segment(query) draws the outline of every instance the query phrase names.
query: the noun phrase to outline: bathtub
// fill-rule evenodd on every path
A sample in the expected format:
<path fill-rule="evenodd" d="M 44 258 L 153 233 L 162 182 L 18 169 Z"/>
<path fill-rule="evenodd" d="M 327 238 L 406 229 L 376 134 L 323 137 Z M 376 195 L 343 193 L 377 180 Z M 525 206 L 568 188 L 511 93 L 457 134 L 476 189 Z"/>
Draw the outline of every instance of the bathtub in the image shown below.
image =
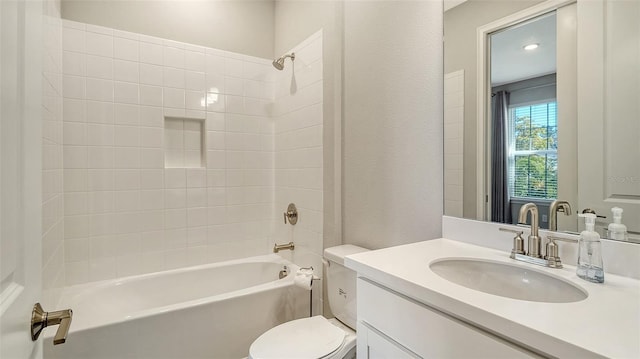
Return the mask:
<path fill-rule="evenodd" d="M 44 331 L 44 359 L 65 358 L 91 359 L 98 358 L 241 358 L 247 356 L 250 344 L 263 332 L 281 323 L 308 315 L 308 293 L 293 285 L 293 274 L 279 280 L 279 272 L 286 265 L 292 274 L 299 268 L 276 254 L 243 259 L 68 287 L 64 289 L 58 308 L 72 308 L 73 319 L 66 343 L 53 347 L 52 340 L 56 327 Z"/>

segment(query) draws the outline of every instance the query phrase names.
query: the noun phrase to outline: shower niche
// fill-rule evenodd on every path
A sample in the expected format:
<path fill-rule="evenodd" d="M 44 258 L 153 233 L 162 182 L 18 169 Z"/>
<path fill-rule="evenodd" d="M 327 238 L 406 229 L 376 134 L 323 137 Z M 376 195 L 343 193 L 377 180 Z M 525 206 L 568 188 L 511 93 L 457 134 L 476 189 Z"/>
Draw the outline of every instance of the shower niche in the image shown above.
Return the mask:
<path fill-rule="evenodd" d="M 185 118 L 173 117 L 165 117 L 164 124 L 164 160 L 165 168 L 200 168 L 205 167 L 205 140 L 204 119 Z"/>

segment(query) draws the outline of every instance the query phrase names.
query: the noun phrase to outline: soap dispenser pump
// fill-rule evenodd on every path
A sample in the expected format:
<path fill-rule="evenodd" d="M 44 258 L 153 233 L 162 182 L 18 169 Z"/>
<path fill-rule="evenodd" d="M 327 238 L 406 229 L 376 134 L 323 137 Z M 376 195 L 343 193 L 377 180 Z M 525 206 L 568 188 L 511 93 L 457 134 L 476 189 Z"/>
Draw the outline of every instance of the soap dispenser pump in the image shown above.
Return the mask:
<path fill-rule="evenodd" d="M 622 217 L 623 209 L 619 207 L 614 207 L 611 209 L 613 216 L 613 222 L 609 224 L 607 238 L 611 239 L 620 240 L 624 241 L 628 239 L 627 228 L 624 224 L 621 223 Z"/>
<path fill-rule="evenodd" d="M 577 269 L 576 273 L 579 278 L 592 282 L 599 283 L 604 283 L 604 273 L 601 249 L 600 235 L 595 230 L 595 225 L 596 215 L 591 213 L 578 214 L 579 216 L 585 218 L 585 230 L 581 232 L 579 242 L 579 247 Z"/>

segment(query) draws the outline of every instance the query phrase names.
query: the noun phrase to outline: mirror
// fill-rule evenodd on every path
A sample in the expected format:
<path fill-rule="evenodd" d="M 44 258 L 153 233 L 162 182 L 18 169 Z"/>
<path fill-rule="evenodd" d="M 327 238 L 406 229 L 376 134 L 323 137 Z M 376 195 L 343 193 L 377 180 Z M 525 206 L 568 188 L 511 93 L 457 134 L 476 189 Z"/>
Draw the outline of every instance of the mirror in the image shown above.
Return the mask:
<path fill-rule="evenodd" d="M 637 144 L 640 132 L 640 4 L 636 2 L 605 0 L 591 1 L 520 1 L 459 0 L 445 2 L 444 26 L 445 130 L 445 215 L 516 224 L 519 207 L 526 202 L 535 202 L 540 209 L 541 228 L 548 228 L 551 217 L 549 206 L 555 198 L 571 204 L 571 215 L 557 214 L 557 230 L 572 232 L 584 229 L 576 213 L 590 208 L 599 216 L 597 226 L 603 238 L 608 237 L 607 225 L 613 221 L 611 207 L 620 207 L 624 210 L 622 221 L 627 227 L 627 240 L 640 242 L 640 148 Z M 538 44 L 537 49 L 523 49 L 528 44 Z"/>

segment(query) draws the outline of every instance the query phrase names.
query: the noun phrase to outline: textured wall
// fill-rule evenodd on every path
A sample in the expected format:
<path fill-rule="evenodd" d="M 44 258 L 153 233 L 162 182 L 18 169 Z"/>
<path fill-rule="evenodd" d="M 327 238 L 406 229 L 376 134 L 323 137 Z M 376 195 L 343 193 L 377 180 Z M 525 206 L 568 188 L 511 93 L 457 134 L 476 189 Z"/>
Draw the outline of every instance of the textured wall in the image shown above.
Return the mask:
<path fill-rule="evenodd" d="M 442 2 L 420 1 L 408 2 L 346 2 L 344 17 L 344 138 L 343 237 L 345 242 L 372 248 L 378 248 L 434 238 L 441 236 L 441 219 L 443 204 L 443 139 L 443 124 L 442 7 Z"/>
<path fill-rule="evenodd" d="M 311 1 L 275 1 L 274 10 L 274 56 L 278 56 L 293 48 L 309 37 L 321 29 L 332 26 L 336 18 L 336 8 L 340 7 L 340 3 L 336 1 Z"/>
<path fill-rule="evenodd" d="M 62 17 L 66 19 L 148 35 L 256 56 L 269 58 L 273 57 L 274 39 L 274 2 L 270 0 L 249 0 L 243 1 L 167 0 L 124 1 L 102 0 L 62 0 Z"/>

